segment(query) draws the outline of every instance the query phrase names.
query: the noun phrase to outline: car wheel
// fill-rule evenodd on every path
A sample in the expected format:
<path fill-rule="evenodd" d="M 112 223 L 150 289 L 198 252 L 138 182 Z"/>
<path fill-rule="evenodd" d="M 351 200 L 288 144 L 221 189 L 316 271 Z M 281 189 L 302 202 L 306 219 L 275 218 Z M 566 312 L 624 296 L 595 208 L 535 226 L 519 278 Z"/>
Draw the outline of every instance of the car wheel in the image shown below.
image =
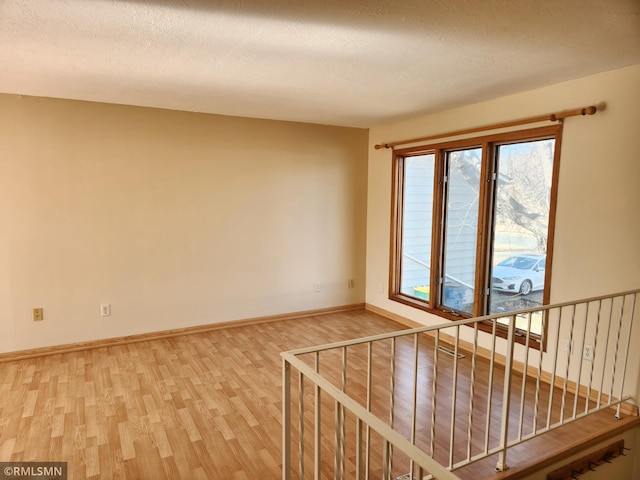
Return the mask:
<path fill-rule="evenodd" d="M 525 296 L 532 292 L 532 284 L 530 280 L 524 280 L 521 285 L 519 291 L 519 293 Z"/>

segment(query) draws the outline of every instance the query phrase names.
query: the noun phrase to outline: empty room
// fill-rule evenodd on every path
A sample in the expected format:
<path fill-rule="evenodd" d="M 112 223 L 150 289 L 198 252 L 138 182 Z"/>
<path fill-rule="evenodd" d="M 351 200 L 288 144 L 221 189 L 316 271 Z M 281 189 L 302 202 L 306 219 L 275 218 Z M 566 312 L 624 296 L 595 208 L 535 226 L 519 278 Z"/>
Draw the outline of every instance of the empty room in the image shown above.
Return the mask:
<path fill-rule="evenodd" d="M 636 0 L 341 1 L 67 0 L 0 0 L 0 479 L 415 479 L 640 480 L 640 3 Z"/>

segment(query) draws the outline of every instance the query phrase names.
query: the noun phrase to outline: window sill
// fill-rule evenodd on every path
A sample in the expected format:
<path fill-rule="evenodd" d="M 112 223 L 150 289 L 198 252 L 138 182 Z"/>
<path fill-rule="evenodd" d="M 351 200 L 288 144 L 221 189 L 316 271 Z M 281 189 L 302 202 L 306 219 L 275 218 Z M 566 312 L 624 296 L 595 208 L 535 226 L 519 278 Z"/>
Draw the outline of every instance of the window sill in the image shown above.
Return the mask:
<path fill-rule="evenodd" d="M 472 316 L 463 313 L 453 312 L 439 308 L 431 308 L 425 301 L 405 295 L 399 294 L 397 295 L 390 295 L 389 299 L 420 310 L 433 315 L 452 321 L 464 320 L 473 318 Z M 536 334 L 530 334 L 529 343 L 529 347 L 538 350 L 541 348 L 540 336 Z M 515 342 L 522 345 L 526 345 L 526 331 L 518 329 L 516 331 Z M 508 335 L 508 330 L 506 326 L 498 324 L 496 330 L 496 337 L 506 339 Z M 492 334 L 493 328 L 492 324 L 488 322 L 483 322 L 478 325 L 479 330 L 487 333 Z M 471 325 L 465 325 L 471 327 Z"/>

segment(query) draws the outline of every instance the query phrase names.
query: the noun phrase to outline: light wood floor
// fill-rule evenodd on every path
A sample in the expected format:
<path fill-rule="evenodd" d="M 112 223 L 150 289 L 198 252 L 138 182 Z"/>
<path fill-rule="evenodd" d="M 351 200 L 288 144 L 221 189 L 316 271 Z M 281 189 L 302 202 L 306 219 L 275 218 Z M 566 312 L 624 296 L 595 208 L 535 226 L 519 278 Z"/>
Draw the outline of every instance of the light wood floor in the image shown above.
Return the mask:
<path fill-rule="evenodd" d="M 226 329 L 166 339 L 57 355 L 0 364 L 0 461 L 68 461 L 70 479 L 98 478 L 157 479 L 233 479 L 280 478 L 281 471 L 281 351 L 399 329 L 399 324 L 362 311 Z"/>
<path fill-rule="evenodd" d="M 0 363 L 0 461 L 68 461 L 69 479 L 278 479 L 281 472 L 281 351 L 402 329 L 401 325 L 368 312 L 357 311 L 263 324 L 230 328 L 178 337 Z M 611 415 L 604 419 L 579 426 L 583 435 L 596 434 L 610 423 Z M 518 453 L 517 446 L 512 455 L 513 461 L 531 456 L 531 449 Z M 487 478 L 471 471 L 465 478 Z M 550 439 L 545 445 L 556 445 Z M 546 448 L 544 443 L 535 448 Z"/>

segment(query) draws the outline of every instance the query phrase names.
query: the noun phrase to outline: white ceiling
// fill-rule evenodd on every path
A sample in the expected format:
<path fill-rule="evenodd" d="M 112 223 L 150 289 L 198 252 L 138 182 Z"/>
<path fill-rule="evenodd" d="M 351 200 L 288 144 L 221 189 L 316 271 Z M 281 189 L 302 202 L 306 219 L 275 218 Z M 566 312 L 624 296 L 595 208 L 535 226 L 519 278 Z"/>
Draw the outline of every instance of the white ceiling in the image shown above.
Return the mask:
<path fill-rule="evenodd" d="M 368 127 L 640 63 L 640 0 L 200 0 L 0 0 L 0 92 L 165 108 L 170 109 L 349 126 Z"/>

